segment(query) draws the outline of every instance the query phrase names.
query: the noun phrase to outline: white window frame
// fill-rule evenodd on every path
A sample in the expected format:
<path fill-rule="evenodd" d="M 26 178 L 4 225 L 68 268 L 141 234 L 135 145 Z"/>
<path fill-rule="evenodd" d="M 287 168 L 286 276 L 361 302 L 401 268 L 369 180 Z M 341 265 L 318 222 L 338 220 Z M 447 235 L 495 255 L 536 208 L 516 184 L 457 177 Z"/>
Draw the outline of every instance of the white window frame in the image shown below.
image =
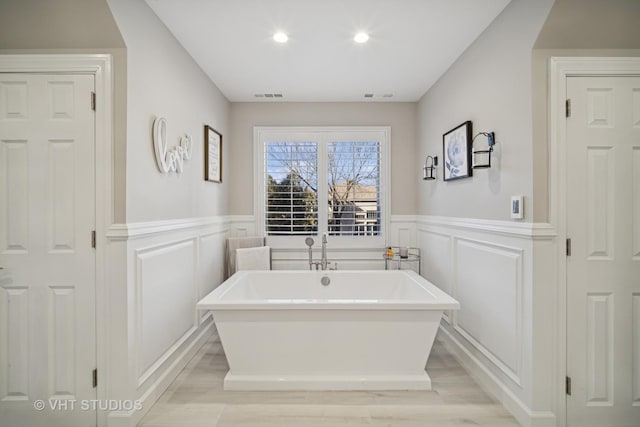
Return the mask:
<path fill-rule="evenodd" d="M 386 247 L 390 230 L 390 158 L 391 128 L 386 126 L 296 127 L 264 126 L 255 126 L 254 131 L 254 216 L 256 220 L 256 230 L 259 235 L 264 235 L 267 239 L 267 244 L 274 248 L 287 248 L 304 247 L 304 236 L 267 236 L 265 229 L 265 213 L 264 146 L 265 142 L 293 140 L 318 142 L 318 170 L 326 171 L 326 141 L 379 141 L 381 157 L 380 162 L 380 203 L 382 215 L 381 230 L 379 236 L 329 236 L 331 248 L 353 249 Z M 322 208 L 319 202 L 318 227 L 317 239 L 328 229 L 327 210 Z M 327 194 L 327 189 L 326 177 L 318 173 L 318 194 Z"/>

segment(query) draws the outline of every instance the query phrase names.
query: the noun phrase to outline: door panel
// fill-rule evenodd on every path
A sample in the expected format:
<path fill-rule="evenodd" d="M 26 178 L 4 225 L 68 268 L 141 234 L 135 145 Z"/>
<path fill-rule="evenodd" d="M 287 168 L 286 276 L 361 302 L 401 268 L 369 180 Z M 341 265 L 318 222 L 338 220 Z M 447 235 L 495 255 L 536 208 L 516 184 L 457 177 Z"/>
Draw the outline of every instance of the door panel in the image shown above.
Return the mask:
<path fill-rule="evenodd" d="M 637 234 L 640 229 L 640 174 L 638 158 L 640 151 L 640 127 L 638 123 L 640 77 L 570 77 L 567 81 L 567 96 L 572 102 L 572 115 L 567 120 L 567 234 L 572 240 L 572 254 L 567 260 L 567 371 L 572 380 L 572 395 L 567 397 L 567 425 L 577 427 L 640 426 L 640 401 L 638 395 L 640 360 L 639 341 L 640 325 L 636 300 L 640 294 L 640 258 L 638 252 Z"/>
<path fill-rule="evenodd" d="M 95 339 L 95 257 L 91 242 L 91 232 L 95 226 L 94 119 L 89 98 L 95 84 L 91 75 L 0 74 L 0 264 L 4 276 L 0 286 L 0 426 L 87 426 L 96 424 L 96 412 L 82 410 L 80 403 L 82 399 L 96 399 L 91 374 L 96 364 Z M 44 410 L 35 410 L 34 405 L 37 400 L 45 401 Z"/>

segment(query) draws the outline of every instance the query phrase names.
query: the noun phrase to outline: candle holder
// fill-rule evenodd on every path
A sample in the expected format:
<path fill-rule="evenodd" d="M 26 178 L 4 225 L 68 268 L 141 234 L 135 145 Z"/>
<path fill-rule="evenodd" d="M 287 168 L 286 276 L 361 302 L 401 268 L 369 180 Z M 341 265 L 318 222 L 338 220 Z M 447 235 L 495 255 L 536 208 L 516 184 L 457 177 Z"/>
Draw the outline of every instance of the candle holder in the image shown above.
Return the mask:
<path fill-rule="evenodd" d="M 437 170 L 436 166 L 438 165 L 438 156 L 427 156 L 425 161 L 425 165 L 423 168 L 423 180 L 435 180 L 437 175 Z"/>
<path fill-rule="evenodd" d="M 476 169 L 491 168 L 491 154 L 493 151 L 493 147 L 495 144 L 495 132 L 480 132 L 474 137 L 472 141 L 473 149 L 473 156 L 472 167 Z M 477 150 L 474 143 L 477 137 L 481 135 L 487 137 L 487 147 L 478 147 Z"/>

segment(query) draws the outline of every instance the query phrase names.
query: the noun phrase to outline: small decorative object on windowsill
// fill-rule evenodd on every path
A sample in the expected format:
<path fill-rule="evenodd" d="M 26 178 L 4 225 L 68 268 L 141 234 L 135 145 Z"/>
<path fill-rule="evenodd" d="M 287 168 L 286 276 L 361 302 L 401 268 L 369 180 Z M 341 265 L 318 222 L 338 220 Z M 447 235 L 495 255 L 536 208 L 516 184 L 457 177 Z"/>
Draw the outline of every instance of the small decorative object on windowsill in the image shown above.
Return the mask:
<path fill-rule="evenodd" d="M 425 165 L 423 168 L 423 180 L 436 180 L 437 171 L 436 167 L 438 164 L 438 156 L 427 156 L 425 161 Z"/>
<path fill-rule="evenodd" d="M 474 169 L 491 168 L 491 154 L 493 151 L 493 147 L 495 144 L 495 132 L 479 132 L 473 139 L 472 146 L 473 144 L 473 160 L 472 164 Z M 481 135 L 487 137 L 487 147 L 482 147 L 476 148 L 474 143 L 477 137 Z M 479 146 L 482 144 L 478 144 Z"/>
<path fill-rule="evenodd" d="M 388 247 L 385 254 L 388 259 L 392 259 L 394 256 L 395 255 L 393 249 L 390 247 Z"/>
<path fill-rule="evenodd" d="M 408 247 L 401 247 L 400 246 L 399 251 L 400 258 L 404 259 L 408 259 Z"/>

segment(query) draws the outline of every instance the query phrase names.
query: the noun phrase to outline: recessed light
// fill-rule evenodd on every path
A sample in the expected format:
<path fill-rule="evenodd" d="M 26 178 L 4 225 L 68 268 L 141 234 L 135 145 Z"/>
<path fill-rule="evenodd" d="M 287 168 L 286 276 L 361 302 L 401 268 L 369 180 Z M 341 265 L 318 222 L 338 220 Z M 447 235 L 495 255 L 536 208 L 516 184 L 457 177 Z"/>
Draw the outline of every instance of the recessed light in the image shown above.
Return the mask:
<path fill-rule="evenodd" d="M 288 40 L 288 36 L 286 33 L 282 32 L 278 32 L 273 35 L 273 40 L 279 43 L 286 43 Z"/>
<path fill-rule="evenodd" d="M 357 43 L 365 43 L 369 40 L 369 36 L 367 33 L 363 32 L 358 32 L 354 37 L 354 41 Z"/>

